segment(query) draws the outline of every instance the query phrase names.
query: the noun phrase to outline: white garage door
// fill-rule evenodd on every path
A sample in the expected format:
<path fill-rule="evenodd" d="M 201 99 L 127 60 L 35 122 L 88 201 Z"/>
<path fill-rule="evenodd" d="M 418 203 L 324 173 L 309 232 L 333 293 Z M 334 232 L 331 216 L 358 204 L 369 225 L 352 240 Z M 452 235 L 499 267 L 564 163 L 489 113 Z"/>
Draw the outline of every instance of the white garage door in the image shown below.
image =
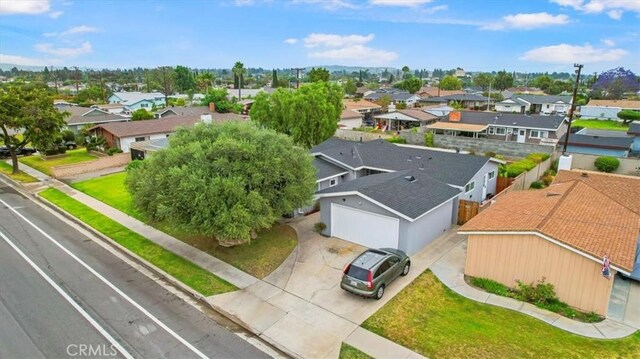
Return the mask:
<path fill-rule="evenodd" d="M 331 235 L 335 237 L 350 241 L 371 248 L 397 248 L 398 244 L 399 228 L 399 219 L 372 213 L 331 203 Z"/>

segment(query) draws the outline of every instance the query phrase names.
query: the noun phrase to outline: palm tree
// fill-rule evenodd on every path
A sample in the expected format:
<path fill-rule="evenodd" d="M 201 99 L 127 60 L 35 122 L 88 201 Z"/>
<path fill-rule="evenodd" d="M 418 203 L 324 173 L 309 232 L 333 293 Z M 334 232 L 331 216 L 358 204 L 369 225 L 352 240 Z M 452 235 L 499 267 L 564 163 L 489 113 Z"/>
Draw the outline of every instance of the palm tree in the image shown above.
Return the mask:
<path fill-rule="evenodd" d="M 198 86 L 203 90 L 206 92 L 208 92 L 209 87 L 212 86 L 213 80 L 213 74 L 209 72 L 200 73 L 197 77 Z"/>
<path fill-rule="evenodd" d="M 237 61 L 232 69 L 233 74 L 238 78 L 239 99 L 239 100 L 243 99 L 241 97 L 241 91 L 243 84 L 243 76 L 245 72 L 246 71 L 242 62 L 238 61 Z"/>

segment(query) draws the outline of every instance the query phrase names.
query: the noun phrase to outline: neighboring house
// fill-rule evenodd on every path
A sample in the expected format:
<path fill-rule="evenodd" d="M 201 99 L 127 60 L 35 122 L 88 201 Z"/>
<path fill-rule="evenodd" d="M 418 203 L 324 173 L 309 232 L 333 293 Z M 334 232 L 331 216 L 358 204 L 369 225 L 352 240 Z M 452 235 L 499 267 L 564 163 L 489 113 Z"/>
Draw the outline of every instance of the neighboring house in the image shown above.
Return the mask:
<path fill-rule="evenodd" d="M 517 287 L 516 279 L 526 283 L 536 282 L 543 279 L 552 284 L 559 299 L 582 311 L 606 315 L 613 285 L 616 271 L 640 279 L 640 261 L 637 257 L 640 227 L 640 178 L 589 172 L 560 171 L 553 184 L 544 190 L 515 191 L 499 196 L 491 206 L 465 224 L 458 232 L 468 235 L 465 275 L 490 279 L 511 287 Z M 611 260 L 611 279 L 603 278 L 601 270 L 604 255 Z"/>
<path fill-rule="evenodd" d="M 154 114 L 154 118 L 164 118 L 172 116 L 198 116 L 207 114 L 211 113 L 210 107 L 204 106 L 195 106 L 191 107 L 183 106 L 171 106 L 156 111 Z"/>
<path fill-rule="evenodd" d="M 109 97 L 108 102 L 111 104 L 122 104 L 128 112 L 133 112 L 142 108 L 150 111 L 154 107 L 165 107 L 166 105 L 164 94 L 156 92 L 151 93 L 135 92 L 115 92 Z"/>
<path fill-rule="evenodd" d="M 243 98 L 241 99 L 254 98 L 260 93 L 265 92 L 270 94 L 276 91 L 276 88 L 266 87 L 256 89 L 227 89 L 227 96 L 229 100 L 238 99 Z"/>
<path fill-rule="evenodd" d="M 368 101 L 377 101 L 384 96 L 388 96 L 392 99 L 392 103 L 395 105 L 402 103 L 407 105 L 407 108 L 414 108 L 420 99 L 420 97 L 414 94 L 409 93 L 404 91 L 399 91 L 392 89 L 381 89 L 375 92 L 364 95 L 364 99 Z"/>
<path fill-rule="evenodd" d="M 369 123 L 373 120 L 373 116 L 377 113 L 381 112 L 382 108 L 381 106 L 375 103 L 366 100 L 352 101 L 345 100 L 343 103 L 344 109 L 352 110 L 357 112 L 363 115 L 363 120 L 365 123 Z"/>
<path fill-rule="evenodd" d="M 448 116 L 451 111 L 454 111 L 454 108 L 444 105 L 432 105 L 430 106 L 425 106 L 421 107 L 421 110 L 435 116 L 439 117 Z"/>
<path fill-rule="evenodd" d="M 634 137 L 628 135 L 624 132 L 620 131 L 614 131 L 587 129 L 583 129 L 575 133 L 570 134 L 567 147 L 567 152 L 572 153 L 577 153 L 601 156 L 608 156 L 626 158 L 632 150 L 632 146 L 634 142 Z M 564 135 L 559 142 L 562 145 L 565 141 Z"/>
<path fill-rule="evenodd" d="M 627 134 L 633 137 L 632 152 L 634 154 L 640 154 L 640 122 L 636 121 L 631 123 L 629 128 L 627 132 Z"/>
<path fill-rule="evenodd" d="M 230 113 L 223 114 L 217 113 L 212 114 L 189 116 L 172 116 L 165 118 L 149 120 L 114 123 L 108 123 L 95 126 L 89 130 L 92 135 L 105 137 L 107 147 L 115 147 L 125 152 L 129 152 L 131 143 L 137 142 L 153 140 L 169 137 L 178 127 L 189 126 L 202 122 L 219 122 L 233 120 L 244 120 L 246 117 Z"/>
<path fill-rule="evenodd" d="M 571 105 L 571 96 L 532 95 L 520 94 L 514 94 L 509 98 L 496 103 L 496 111 L 507 112 L 527 113 L 534 114 L 567 114 Z"/>
<path fill-rule="evenodd" d="M 375 126 L 381 129 L 384 129 L 390 131 L 397 131 L 405 129 L 427 125 L 437 122 L 439 118 L 420 109 L 406 109 L 402 110 L 397 110 L 388 113 L 375 115 L 374 119 L 376 122 Z"/>
<path fill-rule="evenodd" d="M 169 138 L 167 137 L 157 138 L 157 139 L 134 142 L 129 145 L 132 160 L 144 160 L 145 158 L 150 156 L 157 151 L 168 147 L 169 143 Z"/>
<path fill-rule="evenodd" d="M 118 122 L 125 122 L 130 121 L 130 118 L 116 114 L 113 114 L 97 108 L 91 108 L 75 106 L 65 107 L 57 109 L 61 112 L 66 112 L 70 114 L 65 119 L 67 128 L 77 134 L 84 126 L 91 124 L 94 125 Z"/>
<path fill-rule="evenodd" d="M 428 129 L 432 130 L 437 134 L 478 138 L 484 138 L 524 143 L 545 144 L 554 144 L 566 133 L 567 125 L 564 116 L 554 116 L 528 115 L 472 111 L 453 111 L 439 122 L 427 126 Z"/>
<path fill-rule="evenodd" d="M 454 95 L 460 95 L 466 93 L 461 90 L 442 90 L 438 87 L 427 86 L 423 86 L 416 94 L 423 99 L 428 98 L 445 96 Z"/>
<path fill-rule="evenodd" d="M 366 142 L 354 142 L 332 138 L 310 149 L 318 172 L 317 178 L 318 190 L 316 197 L 320 204 L 321 220 L 327 226 L 323 233 L 369 247 L 391 247 L 401 249 L 412 255 L 438 237 L 456 222 L 460 199 L 480 202 L 495 193 L 498 169 L 498 162 L 490 158 L 438 151 L 408 146 L 400 146 L 381 140 Z"/>
<path fill-rule="evenodd" d="M 465 77 L 466 75 L 466 73 L 464 69 L 459 67 L 457 67 L 454 73 L 454 76 L 457 77 Z"/>
<path fill-rule="evenodd" d="M 93 108 L 97 108 L 106 112 L 113 114 L 122 114 L 126 112 L 128 112 L 127 111 L 124 105 L 120 104 L 96 104 L 98 105 L 94 105 L 90 106 Z"/>
<path fill-rule="evenodd" d="M 487 97 L 482 96 L 474 94 L 468 94 L 465 93 L 461 94 L 456 94 L 438 97 L 426 98 L 421 99 L 420 102 L 424 104 L 431 105 L 437 104 L 440 105 L 451 105 L 454 103 L 460 104 L 463 108 L 476 110 L 481 109 L 486 109 L 488 100 Z M 493 102 L 493 100 L 489 100 L 490 106 Z"/>
<path fill-rule="evenodd" d="M 64 110 L 70 107 L 77 106 L 79 106 L 77 104 L 68 102 L 64 100 L 54 100 L 53 103 L 55 108 L 59 110 Z"/>
<path fill-rule="evenodd" d="M 338 127 L 342 129 L 349 129 L 358 128 L 362 127 L 364 115 L 354 110 L 348 109 L 343 109 L 340 120 L 339 119 Z"/>
<path fill-rule="evenodd" d="M 604 120 L 609 119 L 618 119 L 617 114 L 622 110 L 629 110 L 640 111 L 640 101 L 626 100 L 590 100 L 587 105 L 581 106 L 580 111 L 580 117 L 583 119 L 600 119 Z"/>

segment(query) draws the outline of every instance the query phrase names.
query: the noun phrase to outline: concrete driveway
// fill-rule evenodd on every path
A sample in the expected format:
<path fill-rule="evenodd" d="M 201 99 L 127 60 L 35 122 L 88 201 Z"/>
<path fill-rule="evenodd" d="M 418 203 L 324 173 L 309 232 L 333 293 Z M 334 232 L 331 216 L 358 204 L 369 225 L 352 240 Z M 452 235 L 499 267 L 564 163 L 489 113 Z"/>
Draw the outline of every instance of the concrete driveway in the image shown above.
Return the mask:
<path fill-rule="evenodd" d="M 382 300 L 366 299 L 345 292 L 339 286 L 343 268 L 366 248 L 340 239 L 323 237 L 313 230 L 313 225 L 320 220 L 318 213 L 290 222 L 297 231 L 299 246 L 278 269 L 262 280 L 242 290 L 206 298 L 216 309 L 235 317 L 255 333 L 274 343 L 282 343 L 281 349 L 297 357 L 337 358 L 341 342 L 358 328 L 360 324 L 391 299 L 429 266 L 458 244 L 461 239 L 454 231 L 448 232 L 411 258 L 412 268 L 408 276 L 396 279 L 386 290 Z"/>
<path fill-rule="evenodd" d="M 623 279 L 617 275 L 614 279 L 614 283 L 610 299 L 607 317 L 618 321 L 640 330 L 640 282 L 629 279 Z"/>

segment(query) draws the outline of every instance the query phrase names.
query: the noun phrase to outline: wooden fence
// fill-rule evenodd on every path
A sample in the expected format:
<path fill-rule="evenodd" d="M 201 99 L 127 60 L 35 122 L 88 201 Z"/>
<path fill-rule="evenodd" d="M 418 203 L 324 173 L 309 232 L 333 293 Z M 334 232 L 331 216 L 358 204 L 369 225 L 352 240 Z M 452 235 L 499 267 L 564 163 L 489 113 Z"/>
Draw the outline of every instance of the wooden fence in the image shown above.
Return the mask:
<path fill-rule="evenodd" d="M 462 200 L 459 201 L 458 218 L 458 222 L 457 220 L 458 225 L 462 225 L 478 214 L 479 210 L 479 203 L 477 202 Z"/>

